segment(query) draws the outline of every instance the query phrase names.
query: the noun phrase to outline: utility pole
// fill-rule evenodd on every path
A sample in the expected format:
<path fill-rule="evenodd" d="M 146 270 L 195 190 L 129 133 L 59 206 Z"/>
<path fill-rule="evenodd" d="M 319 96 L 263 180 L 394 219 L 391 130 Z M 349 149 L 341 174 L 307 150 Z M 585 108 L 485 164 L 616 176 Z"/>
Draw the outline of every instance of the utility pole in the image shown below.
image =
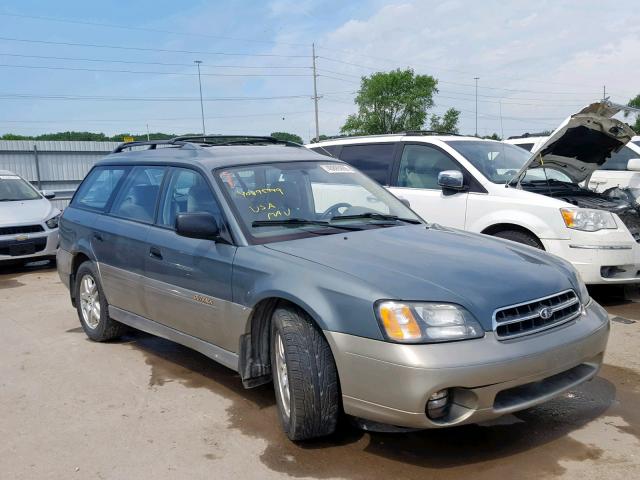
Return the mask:
<path fill-rule="evenodd" d="M 603 85 L 603 101 L 606 100 L 606 85 Z"/>
<path fill-rule="evenodd" d="M 477 138 L 478 134 L 478 83 L 479 77 L 474 77 L 475 83 L 475 135 Z"/>
<path fill-rule="evenodd" d="M 147 141 L 150 141 L 149 126 L 147 122 L 146 126 L 147 132 Z"/>
<path fill-rule="evenodd" d="M 206 134 L 205 126 L 204 113 L 203 105 L 202 88 L 201 81 L 200 64 L 203 62 L 200 60 L 196 60 L 193 62 L 197 65 L 198 73 L 199 88 L 200 98 L 201 113 L 202 121 L 202 133 L 204 137 Z"/>
<path fill-rule="evenodd" d="M 316 61 L 315 47 L 315 43 L 312 43 L 313 70 L 313 79 L 314 97 L 313 95 L 315 110 L 315 125 L 316 141 L 319 141 L 319 130 L 318 103 L 317 84 Z"/>

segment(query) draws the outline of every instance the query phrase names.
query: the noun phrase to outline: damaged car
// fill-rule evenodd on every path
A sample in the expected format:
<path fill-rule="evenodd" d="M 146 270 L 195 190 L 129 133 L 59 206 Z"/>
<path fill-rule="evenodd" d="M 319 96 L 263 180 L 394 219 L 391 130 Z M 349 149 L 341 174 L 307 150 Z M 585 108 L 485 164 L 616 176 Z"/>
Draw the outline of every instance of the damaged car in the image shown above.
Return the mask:
<path fill-rule="evenodd" d="M 312 150 L 346 161 L 381 183 L 423 217 L 442 225 L 495 236 L 547 251 L 570 261 L 587 284 L 620 284 L 640 282 L 640 208 L 631 196 L 617 190 L 602 194 L 584 188 L 593 172 L 632 139 L 634 132 L 624 123 L 612 117 L 620 110 L 605 101 L 588 106 L 570 117 L 532 153 L 522 148 L 502 142 L 455 135 L 441 135 L 430 132 L 408 132 L 399 134 L 344 138 L 316 143 L 308 146 Z"/>

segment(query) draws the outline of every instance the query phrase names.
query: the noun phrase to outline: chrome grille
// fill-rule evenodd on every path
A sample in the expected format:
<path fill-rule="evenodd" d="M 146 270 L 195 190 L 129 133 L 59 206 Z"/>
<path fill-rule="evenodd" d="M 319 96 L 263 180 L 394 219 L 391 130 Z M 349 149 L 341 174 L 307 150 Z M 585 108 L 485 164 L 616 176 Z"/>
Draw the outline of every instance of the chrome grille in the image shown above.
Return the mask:
<path fill-rule="evenodd" d="M 573 290 L 568 290 L 560 293 L 520 304 L 500 308 L 494 312 L 493 321 L 494 333 L 499 340 L 509 339 L 531 334 L 558 326 L 575 318 L 580 314 L 581 308 L 579 298 Z"/>
<path fill-rule="evenodd" d="M 41 232 L 45 229 L 40 225 L 27 225 L 25 226 L 4 227 L 0 227 L 0 235 L 10 235 Z"/>

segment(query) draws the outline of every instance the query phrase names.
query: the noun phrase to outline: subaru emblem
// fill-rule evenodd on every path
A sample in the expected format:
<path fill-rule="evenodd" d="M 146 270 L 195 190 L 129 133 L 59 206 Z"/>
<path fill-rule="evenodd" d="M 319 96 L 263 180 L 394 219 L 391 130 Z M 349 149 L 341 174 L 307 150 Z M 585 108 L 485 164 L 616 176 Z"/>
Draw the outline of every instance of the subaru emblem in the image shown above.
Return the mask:
<path fill-rule="evenodd" d="M 544 320 L 547 320 L 551 318 L 553 314 L 553 310 L 549 307 L 545 307 L 540 310 L 539 313 L 540 318 Z"/>

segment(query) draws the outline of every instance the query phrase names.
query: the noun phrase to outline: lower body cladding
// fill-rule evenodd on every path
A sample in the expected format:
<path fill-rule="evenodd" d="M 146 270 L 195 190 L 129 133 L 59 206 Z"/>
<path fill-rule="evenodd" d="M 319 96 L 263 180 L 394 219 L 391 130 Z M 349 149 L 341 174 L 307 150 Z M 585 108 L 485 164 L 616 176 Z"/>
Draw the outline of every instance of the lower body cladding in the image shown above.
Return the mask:
<path fill-rule="evenodd" d="M 587 284 L 625 284 L 640 283 L 640 243 L 635 242 L 632 238 L 623 241 L 621 237 L 616 234 L 615 238 L 599 237 L 597 232 L 586 232 L 593 237 L 585 237 L 585 233 L 581 234 L 579 238 L 568 240 L 543 240 L 545 250 L 570 262 L 579 272 L 583 281 Z"/>
<path fill-rule="evenodd" d="M 592 301 L 583 314 L 574 321 L 538 334 L 506 341 L 498 341 L 490 331 L 482 339 L 436 344 L 412 345 L 390 343 L 334 332 L 325 332 L 336 360 L 343 398 L 344 411 L 350 415 L 381 423 L 410 428 L 435 428 L 481 422 L 542 403 L 596 376 L 602 361 L 609 334 L 608 314 L 596 303 Z"/>
<path fill-rule="evenodd" d="M 32 260 L 35 261 L 41 258 L 55 258 L 59 243 L 58 229 L 34 234 L 3 236 L 0 237 L 0 263 Z"/>

